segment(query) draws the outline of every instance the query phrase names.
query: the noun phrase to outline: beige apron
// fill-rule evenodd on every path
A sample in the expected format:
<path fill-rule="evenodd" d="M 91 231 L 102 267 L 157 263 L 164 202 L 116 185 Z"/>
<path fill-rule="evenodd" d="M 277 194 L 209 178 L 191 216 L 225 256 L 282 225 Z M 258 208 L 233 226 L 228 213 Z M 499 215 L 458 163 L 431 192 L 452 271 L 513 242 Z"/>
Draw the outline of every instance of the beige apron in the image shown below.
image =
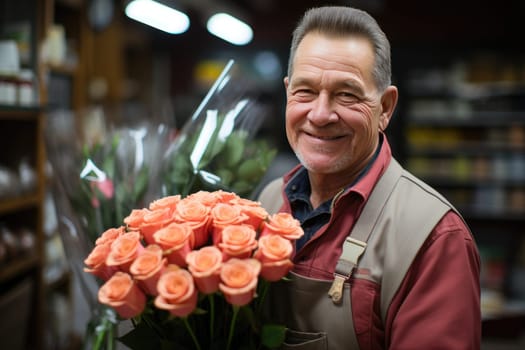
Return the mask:
<path fill-rule="evenodd" d="M 286 340 L 281 349 L 319 350 L 334 349 L 358 349 L 357 345 L 349 346 L 355 342 L 355 335 L 351 331 L 353 324 L 351 315 L 350 295 L 349 284 L 345 283 L 342 303 L 334 304 L 327 294 L 331 286 L 331 281 L 317 280 L 290 273 L 290 280 L 277 283 L 271 285 L 271 302 L 269 306 L 272 311 L 272 320 L 287 326 Z"/>
<path fill-rule="evenodd" d="M 269 306 L 276 321 L 287 326 L 286 340 L 281 349 L 321 350 L 330 349 L 359 349 L 352 319 L 351 297 L 349 280 L 361 254 L 363 253 L 375 223 L 401 174 L 401 168 L 394 160 L 374 188 L 362 212 L 351 233 L 344 243 L 342 253 L 335 270 L 334 281 L 319 280 L 305 277 L 292 272 L 289 276 L 289 280 L 283 281 L 271 286 Z"/>

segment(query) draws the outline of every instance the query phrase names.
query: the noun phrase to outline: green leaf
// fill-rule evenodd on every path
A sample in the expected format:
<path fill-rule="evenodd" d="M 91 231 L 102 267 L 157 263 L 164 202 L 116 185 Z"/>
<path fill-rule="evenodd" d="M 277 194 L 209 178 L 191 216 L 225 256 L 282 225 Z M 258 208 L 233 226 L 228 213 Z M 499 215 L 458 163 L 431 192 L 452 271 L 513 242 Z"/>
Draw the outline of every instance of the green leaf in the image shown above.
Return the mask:
<path fill-rule="evenodd" d="M 216 173 L 217 175 L 220 179 L 221 184 L 224 186 L 230 186 L 232 180 L 234 175 L 233 175 L 232 171 L 228 169 L 222 168 L 223 169 L 218 169 Z"/>
<path fill-rule="evenodd" d="M 263 324 L 261 331 L 261 341 L 263 345 L 269 348 L 276 348 L 284 342 L 286 329 L 284 325 L 268 324 Z"/>
<path fill-rule="evenodd" d="M 146 167 L 142 168 L 137 177 L 135 183 L 133 187 L 132 201 L 137 202 L 142 197 L 146 190 L 149 182 L 149 174 L 148 169 L 149 168 Z"/>
<path fill-rule="evenodd" d="M 222 156 L 222 158 L 226 167 L 232 167 L 241 161 L 244 152 L 245 140 L 246 136 L 242 133 L 232 133 L 227 139 L 225 147 Z"/>
<path fill-rule="evenodd" d="M 260 166 L 259 161 L 258 159 L 248 159 L 241 163 L 241 164 L 238 171 L 238 176 L 240 180 L 250 181 L 251 179 L 256 178 L 261 174 L 262 170 Z"/>
<path fill-rule="evenodd" d="M 232 191 L 240 195 L 241 196 L 246 196 L 253 190 L 253 186 L 252 183 L 245 181 L 236 181 L 231 187 Z"/>

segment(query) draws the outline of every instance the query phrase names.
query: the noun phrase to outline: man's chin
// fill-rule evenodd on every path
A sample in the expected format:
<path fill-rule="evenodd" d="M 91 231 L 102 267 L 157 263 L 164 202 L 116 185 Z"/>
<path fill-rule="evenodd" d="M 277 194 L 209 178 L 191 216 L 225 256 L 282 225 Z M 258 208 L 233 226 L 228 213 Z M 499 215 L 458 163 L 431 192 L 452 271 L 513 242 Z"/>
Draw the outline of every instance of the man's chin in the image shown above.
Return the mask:
<path fill-rule="evenodd" d="M 332 161 L 333 162 L 322 162 L 309 160 L 303 161 L 300 157 L 299 159 L 301 163 L 310 173 L 315 174 L 326 175 L 338 172 L 338 170 L 337 163 Z"/>

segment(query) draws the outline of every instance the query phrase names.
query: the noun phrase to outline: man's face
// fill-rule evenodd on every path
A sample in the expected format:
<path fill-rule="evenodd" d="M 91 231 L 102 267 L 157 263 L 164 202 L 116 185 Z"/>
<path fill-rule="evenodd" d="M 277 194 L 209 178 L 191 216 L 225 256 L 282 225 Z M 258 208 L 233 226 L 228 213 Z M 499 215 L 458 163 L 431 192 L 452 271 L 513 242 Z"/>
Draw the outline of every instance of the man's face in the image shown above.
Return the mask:
<path fill-rule="evenodd" d="M 293 64 L 292 76 L 284 79 L 287 93 L 286 120 L 286 133 L 290 145 L 304 166 L 312 173 L 333 174 L 359 170 L 364 167 L 376 149 L 379 129 L 379 119 L 382 112 L 381 103 L 381 95 L 377 90 L 372 77 L 374 54 L 370 43 L 362 37 L 347 38 L 327 36 L 314 32 L 306 35 L 297 49 Z"/>

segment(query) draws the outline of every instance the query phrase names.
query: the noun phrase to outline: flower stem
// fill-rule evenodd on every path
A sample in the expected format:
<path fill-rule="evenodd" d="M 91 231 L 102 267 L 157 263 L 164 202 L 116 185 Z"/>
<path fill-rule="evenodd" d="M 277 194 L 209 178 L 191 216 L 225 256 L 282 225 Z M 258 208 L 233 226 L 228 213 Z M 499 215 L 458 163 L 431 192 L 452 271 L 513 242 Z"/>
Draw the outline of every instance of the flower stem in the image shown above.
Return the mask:
<path fill-rule="evenodd" d="M 99 332 L 95 340 L 95 342 L 93 346 L 93 350 L 97 350 L 101 349 L 102 343 L 105 337 L 105 331 L 100 331 L 102 332 Z"/>
<path fill-rule="evenodd" d="M 227 344 L 227 350 L 230 350 L 231 346 L 231 343 L 233 336 L 234 333 L 236 320 L 240 307 L 236 305 L 233 305 L 233 313 L 230 325 L 230 327 Z"/>
<path fill-rule="evenodd" d="M 257 317 L 259 318 L 262 312 L 266 296 L 268 292 L 269 286 L 269 282 L 265 281 L 266 280 L 261 280 L 260 283 L 261 288 L 260 291 L 260 295 L 258 299 L 257 308 L 256 310 L 257 314 L 256 318 Z"/>
<path fill-rule="evenodd" d="M 108 325 L 108 334 L 106 340 L 106 350 L 114 350 L 114 331 L 115 325 L 114 325 L 110 323 Z"/>
<path fill-rule="evenodd" d="M 210 341 L 213 342 L 214 336 L 214 329 L 215 309 L 215 301 L 214 294 L 209 294 L 208 296 L 210 304 Z"/>
<path fill-rule="evenodd" d="M 187 317 L 183 317 L 182 319 L 190 335 L 197 350 L 201 350 L 200 344 L 199 343 L 190 325 L 189 324 Z"/>

